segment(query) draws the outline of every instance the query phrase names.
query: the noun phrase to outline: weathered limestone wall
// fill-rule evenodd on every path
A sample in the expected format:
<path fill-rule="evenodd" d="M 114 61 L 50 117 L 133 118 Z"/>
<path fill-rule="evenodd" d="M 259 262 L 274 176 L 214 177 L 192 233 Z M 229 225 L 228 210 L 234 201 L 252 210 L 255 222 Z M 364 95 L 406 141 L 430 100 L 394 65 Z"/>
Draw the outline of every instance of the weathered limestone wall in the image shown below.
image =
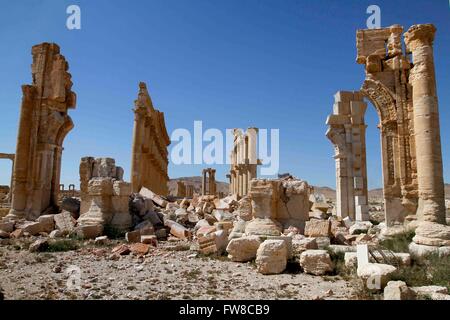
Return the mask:
<path fill-rule="evenodd" d="M 329 127 L 326 135 L 333 144 L 335 148 L 336 176 L 336 203 L 337 215 L 343 218 L 349 215 L 353 220 L 364 221 L 368 220 L 368 200 L 367 177 L 366 150 L 365 136 L 366 126 L 364 121 L 364 117 L 367 105 L 363 100 L 363 96 L 358 92 L 338 91 L 335 96 L 335 102 L 333 108 L 333 114 L 328 117 L 326 123 Z"/>
<path fill-rule="evenodd" d="M 168 195 L 168 188 L 167 184 L 169 180 L 168 173 L 168 153 L 167 148 L 170 144 L 170 140 L 165 126 L 164 113 L 159 111 L 154 108 L 145 83 L 141 82 L 139 85 L 140 88 L 138 98 L 135 102 L 134 114 L 135 114 L 132 149 L 131 182 L 133 192 L 139 192 L 141 187 L 145 187 L 160 195 Z"/>
<path fill-rule="evenodd" d="M 57 206 L 60 178 L 62 147 L 64 138 L 74 126 L 67 110 L 76 106 L 76 95 L 71 90 L 72 85 L 71 76 L 68 72 L 68 64 L 55 43 L 43 43 L 32 47 L 33 62 L 32 67 L 32 85 L 22 85 L 23 96 L 14 164 L 12 202 L 9 218 L 20 218 L 35 219 L 44 212 L 57 212 Z"/>
<path fill-rule="evenodd" d="M 126 229 L 130 227 L 132 222 L 129 212 L 129 197 L 131 193 L 131 184 L 127 182 L 123 181 L 123 169 L 115 165 L 115 160 L 111 158 L 103 158 L 83 157 L 80 163 L 80 196 L 81 200 L 80 207 L 80 217 L 77 222 L 81 225 L 106 225 L 108 224 L 120 229 Z"/>
<path fill-rule="evenodd" d="M 230 156 L 231 158 L 231 166 L 230 173 L 228 176 L 230 180 L 230 193 L 239 197 L 243 197 L 249 193 L 250 185 L 250 180 L 257 178 L 257 165 L 261 164 L 257 157 L 257 140 L 258 128 L 248 128 L 245 134 L 240 130 L 235 128 L 234 132 L 234 145 Z"/>

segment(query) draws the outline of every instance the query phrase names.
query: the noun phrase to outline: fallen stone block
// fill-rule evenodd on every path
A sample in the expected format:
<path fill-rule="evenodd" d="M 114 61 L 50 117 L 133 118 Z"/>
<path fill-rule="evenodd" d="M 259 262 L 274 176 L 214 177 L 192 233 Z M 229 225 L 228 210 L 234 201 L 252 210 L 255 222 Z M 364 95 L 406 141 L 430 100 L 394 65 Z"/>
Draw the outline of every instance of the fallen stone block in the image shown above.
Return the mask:
<path fill-rule="evenodd" d="M 99 236 L 102 235 L 103 231 L 103 226 L 101 225 L 80 225 L 75 228 L 75 231 L 76 235 L 84 239 L 94 239 Z"/>
<path fill-rule="evenodd" d="M 149 198 L 155 203 L 161 207 L 164 208 L 166 207 L 168 202 L 160 196 L 156 194 L 150 190 L 144 187 L 142 187 L 139 192 L 140 196 L 141 195 L 145 198 Z"/>
<path fill-rule="evenodd" d="M 357 271 L 357 276 L 363 279 L 365 285 L 367 289 L 372 290 L 382 290 L 387 284 L 390 280 L 390 278 L 395 271 L 397 270 L 394 266 L 385 264 L 373 263 L 368 263 L 361 266 L 358 266 Z"/>
<path fill-rule="evenodd" d="M 301 253 L 307 250 L 315 249 L 319 249 L 315 238 L 305 238 L 303 239 L 298 239 L 300 240 L 294 239 L 292 240 L 293 254 L 299 257 Z"/>
<path fill-rule="evenodd" d="M 342 221 L 345 226 L 345 227 L 350 228 L 354 223 L 350 217 L 348 216 L 344 218 L 343 217 Z"/>
<path fill-rule="evenodd" d="M 15 223 L 12 221 L 9 221 L 5 222 L 0 222 L 0 230 L 6 232 L 6 233 L 10 233 L 14 231 L 14 227 Z"/>
<path fill-rule="evenodd" d="M 415 299 L 415 295 L 413 291 L 409 289 L 405 282 L 401 281 L 389 281 L 384 289 L 384 295 L 383 293 L 384 300 L 410 300 Z"/>
<path fill-rule="evenodd" d="M 202 236 L 198 238 L 199 251 L 204 255 L 208 255 L 217 253 L 217 249 L 214 232 L 213 233 L 206 236 Z"/>
<path fill-rule="evenodd" d="M 60 230 L 56 229 L 56 230 L 51 231 L 49 235 L 50 238 L 55 238 L 62 237 L 66 234 Z"/>
<path fill-rule="evenodd" d="M 300 256 L 300 265 L 303 269 L 305 273 L 316 275 L 323 275 L 329 272 L 332 272 L 334 268 L 330 255 L 324 250 L 308 250 L 303 252 Z"/>
<path fill-rule="evenodd" d="M 76 220 L 72 217 L 71 213 L 67 211 L 64 211 L 59 214 L 54 215 L 54 222 L 57 229 L 62 231 L 65 232 L 69 233 L 73 232 L 75 228 Z"/>
<path fill-rule="evenodd" d="M 33 222 L 27 221 L 17 226 L 18 229 L 22 229 L 24 233 L 28 233 L 30 235 L 36 235 L 41 232 L 42 232 L 42 227 L 41 223 L 37 222 Z"/>
<path fill-rule="evenodd" d="M 29 251 L 32 252 L 41 252 L 46 250 L 49 246 L 48 240 L 46 239 L 38 239 L 29 246 Z"/>
<path fill-rule="evenodd" d="M 160 228 L 162 229 L 157 229 L 155 232 L 155 234 L 158 240 L 163 240 L 167 239 L 167 230 L 164 228 Z"/>
<path fill-rule="evenodd" d="M 128 243 L 136 243 L 141 241 L 141 235 L 140 230 L 133 230 L 135 231 L 130 231 L 125 234 L 125 238 Z"/>
<path fill-rule="evenodd" d="M 2 230 L 0 230 L 0 239 L 5 239 L 10 238 L 10 233 L 6 232 Z"/>
<path fill-rule="evenodd" d="M 148 253 L 150 248 L 150 246 L 149 244 L 139 243 L 134 243 L 129 246 L 130 251 L 134 254 L 140 256 L 142 256 Z"/>
<path fill-rule="evenodd" d="M 372 225 L 372 223 L 368 221 L 356 221 L 349 229 L 349 234 L 351 235 L 355 235 L 363 233 L 367 233 Z"/>
<path fill-rule="evenodd" d="M 432 286 L 425 286 L 411 287 L 410 289 L 415 293 L 418 298 L 429 296 L 433 294 L 442 294 L 447 295 L 448 291 L 447 287 L 431 285 Z"/>
<path fill-rule="evenodd" d="M 327 249 L 330 245 L 331 243 L 330 238 L 326 237 L 317 237 L 315 238 L 318 248 L 321 249 Z"/>
<path fill-rule="evenodd" d="M 141 242 L 145 244 L 149 244 L 154 246 L 155 248 L 157 245 L 157 239 L 156 235 L 141 235 Z"/>
<path fill-rule="evenodd" d="M 54 215 L 42 215 L 36 220 L 41 224 L 41 228 L 42 232 L 50 233 L 54 228 L 55 227 L 54 220 Z"/>
<path fill-rule="evenodd" d="M 24 232 L 23 229 L 18 229 L 14 230 L 14 231 L 10 233 L 10 237 L 13 238 L 19 238 L 23 236 L 24 236 Z"/>
<path fill-rule="evenodd" d="M 122 244 L 113 248 L 111 252 L 114 254 L 123 255 L 127 255 L 131 252 L 129 246 L 124 244 Z"/>
<path fill-rule="evenodd" d="M 326 220 L 318 220 L 314 219 L 312 220 L 306 221 L 305 226 L 305 236 L 312 237 L 327 237 L 331 236 L 330 223 L 330 221 Z"/>
<path fill-rule="evenodd" d="M 431 246 L 416 244 L 415 242 L 411 242 L 409 245 L 409 252 L 411 256 L 411 259 L 415 261 L 419 264 L 423 264 L 431 255 L 436 255 L 440 257 L 445 257 L 450 256 L 450 246 L 440 246 L 442 247 L 435 246 Z"/>
<path fill-rule="evenodd" d="M 228 235 L 233 228 L 233 222 L 231 221 L 220 221 L 218 222 L 217 222 L 213 225 L 215 226 L 217 230 L 224 230 L 227 234 Z"/>
<path fill-rule="evenodd" d="M 286 242 L 282 240 L 265 240 L 259 247 L 257 251 L 257 256 L 255 261 L 257 266 L 257 272 L 264 274 L 277 274 L 282 272 L 285 270 L 287 263 L 287 251 Z"/>
<path fill-rule="evenodd" d="M 172 221 L 172 223 L 170 223 L 170 233 L 176 237 L 180 239 L 190 239 L 192 236 L 190 231 L 186 228 L 180 224 Z"/>
<path fill-rule="evenodd" d="M 260 236 L 246 236 L 241 238 L 233 239 L 229 242 L 226 251 L 229 253 L 228 258 L 233 261 L 238 262 L 245 262 L 250 261 L 256 258 L 256 254 L 259 247 L 261 243 Z"/>

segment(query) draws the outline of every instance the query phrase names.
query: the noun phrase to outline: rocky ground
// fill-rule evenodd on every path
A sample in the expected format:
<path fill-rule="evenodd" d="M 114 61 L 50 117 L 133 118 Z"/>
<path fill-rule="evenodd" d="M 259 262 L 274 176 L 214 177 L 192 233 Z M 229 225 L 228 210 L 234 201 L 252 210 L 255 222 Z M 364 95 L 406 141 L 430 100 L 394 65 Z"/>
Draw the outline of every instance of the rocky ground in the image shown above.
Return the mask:
<path fill-rule="evenodd" d="M 201 256 L 189 249 L 190 243 L 183 241 L 158 243 L 158 247 L 154 248 L 144 257 L 139 257 L 133 254 L 122 256 L 117 261 L 111 257 L 111 249 L 121 242 L 114 239 L 103 245 L 96 245 L 91 241 L 78 243 L 81 247 L 74 251 L 33 253 L 26 249 L 30 243 L 23 240 L 6 240 L 0 247 L 0 283 L 5 299 L 194 299 L 354 299 L 352 283 L 343 280 L 336 276 L 314 276 L 288 269 L 284 273 L 275 275 L 263 275 L 256 272 L 254 263 L 238 263 L 229 261 L 225 256 L 213 258 Z M 66 286 L 69 276 L 67 269 L 71 266 L 78 266 L 81 272 L 80 290 Z"/>

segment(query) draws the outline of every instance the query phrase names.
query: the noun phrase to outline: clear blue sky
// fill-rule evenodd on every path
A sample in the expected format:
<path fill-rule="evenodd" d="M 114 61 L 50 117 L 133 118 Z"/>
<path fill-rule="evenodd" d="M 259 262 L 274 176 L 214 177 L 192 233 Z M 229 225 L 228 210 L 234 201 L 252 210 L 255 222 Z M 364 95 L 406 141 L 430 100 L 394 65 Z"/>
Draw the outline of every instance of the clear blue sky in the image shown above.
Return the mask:
<path fill-rule="evenodd" d="M 416 23 L 434 23 L 438 29 L 434 48 L 438 89 L 445 176 L 446 181 L 450 181 L 450 78 L 450 10 L 448 0 L 369 1 L 347 0 L 336 1 L 210 0 L 106 1 L 102 0 L 68 1 L 47 0 L 11 1 L 2 0 L 0 6 L 0 152 L 14 153 L 21 96 L 21 85 L 30 83 L 31 46 L 43 42 L 57 42 L 69 62 L 74 84 L 73 89 L 78 95 L 77 108 L 69 112 L 76 126 L 65 139 L 61 181 L 66 184 L 79 183 L 79 159 L 84 156 L 110 156 L 125 169 L 125 177 L 129 180 L 133 118 L 131 110 L 137 94 L 139 81 L 146 81 L 155 106 L 165 113 L 169 134 L 176 128 L 193 129 L 194 120 L 202 120 L 205 128 L 280 128 L 280 172 L 289 172 L 316 185 L 336 186 L 332 146 L 325 136 L 327 115 L 331 112 L 334 93 L 339 90 L 358 90 L 364 78 L 363 66 L 356 64 L 355 31 L 365 27 L 367 17 L 366 8 L 371 4 L 380 5 L 382 26 L 400 24 L 407 28 Z M 380 149 L 375 109 L 370 106 L 366 122 L 369 126 L 367 139 L 368 155 L 369 187 L 381 186 Z M 71 4 L 80 5 L 82 12 L 82 29 L 69 31 L 66 27 L 66 7 Z M 174 177 L 199 175 L 203 166 L 169 166 L 169 176 Z M 3 159 L 0 163 L 0 184 L 9 184 L 10 162 Z M 224 180 L 229 166 L 216 166 L 218 179 Z"/>

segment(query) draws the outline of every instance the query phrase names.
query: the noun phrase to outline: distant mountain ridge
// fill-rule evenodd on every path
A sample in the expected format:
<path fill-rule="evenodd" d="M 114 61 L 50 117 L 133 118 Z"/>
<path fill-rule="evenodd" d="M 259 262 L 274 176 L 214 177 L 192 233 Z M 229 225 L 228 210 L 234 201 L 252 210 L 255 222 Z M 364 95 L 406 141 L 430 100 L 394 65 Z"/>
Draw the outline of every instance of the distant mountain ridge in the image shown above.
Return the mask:
<path fill-rule="evenodd" d="M 182 177 L 169 180 L 169 193 L 175 191 L 176 187 L 176 181 L 184 181 L 188 185 L 194 185 L 194 189 L 196 193 L 201 193 L 201 176 L 195 176 L 191 177 Z M 333 188 L 326 186 L 313 186 L 315 194 L 323 194 L 326 198 L 330 199 L 335 200 L 336 196 L 336 192 Z M 220 181 L 216 181 L 217 185 L 217 191 L 225 194 L 229 194 L 229 183 Z M 369 198 L 383 198 L 383 188 L 376 188 L 369 190 Z M 450 184 L 445 184 L 445 198 L 450 200 Z"/>

